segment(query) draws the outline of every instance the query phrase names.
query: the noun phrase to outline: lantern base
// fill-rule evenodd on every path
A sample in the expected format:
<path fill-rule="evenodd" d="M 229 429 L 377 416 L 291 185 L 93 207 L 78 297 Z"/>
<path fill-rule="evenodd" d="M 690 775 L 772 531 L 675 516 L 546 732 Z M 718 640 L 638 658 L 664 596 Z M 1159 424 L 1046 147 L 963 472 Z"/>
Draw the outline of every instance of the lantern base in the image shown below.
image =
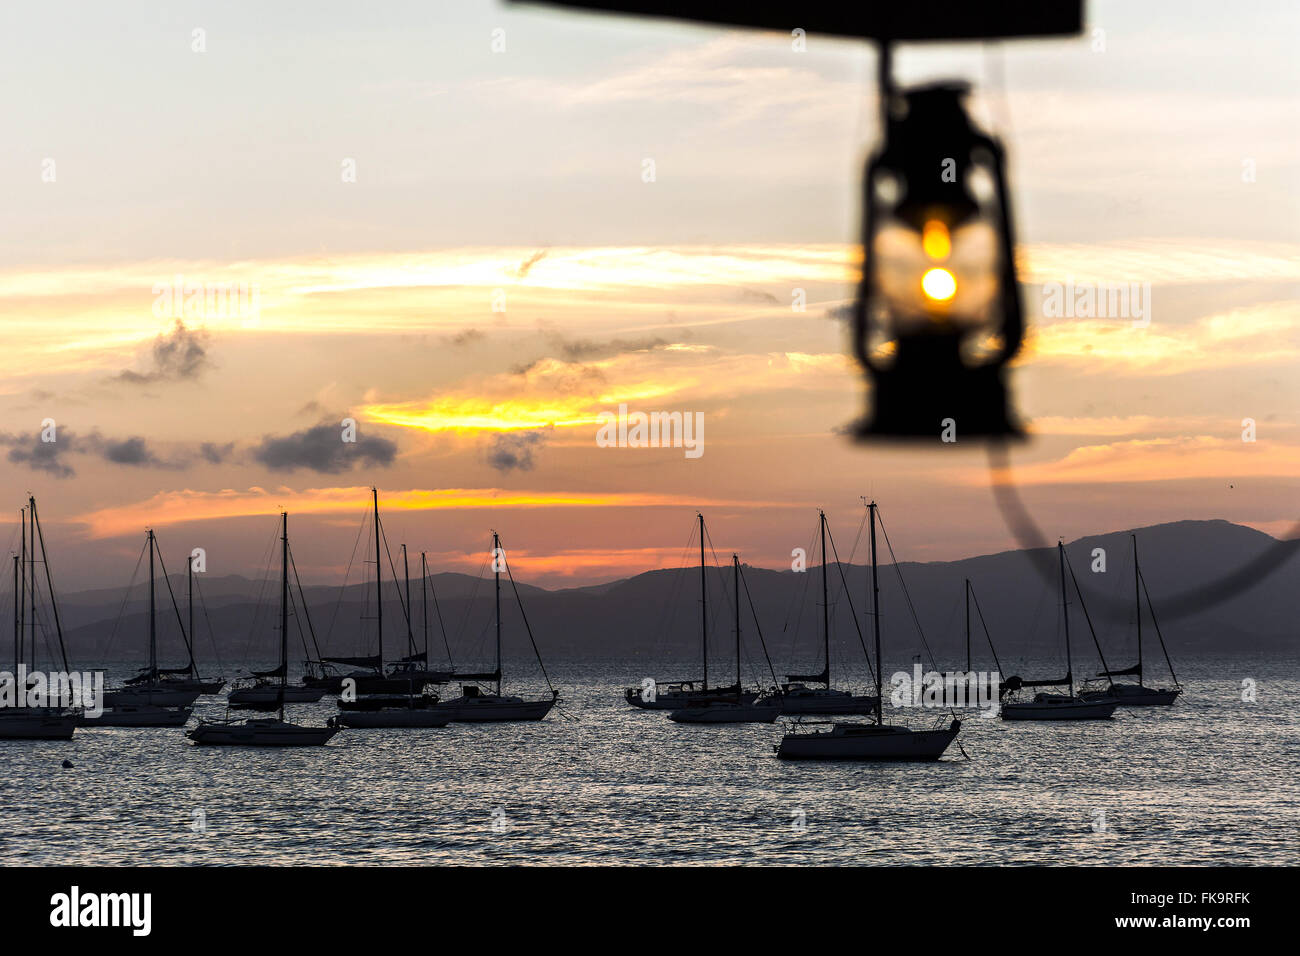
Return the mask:
<path fill-rule="evenodd" d="M 890 368 L 870 370 L 874 382 L 872 411 L 852 428 L 852 433 L 857 440 L 902 439 L 959 442 L 966 438 L 1024 439 L 1025 434 L 1012 410 L 1001 364 L 969 368 L 959 362 L 953 343 L 940 337 L 900 344 L 897 360 Z"/>

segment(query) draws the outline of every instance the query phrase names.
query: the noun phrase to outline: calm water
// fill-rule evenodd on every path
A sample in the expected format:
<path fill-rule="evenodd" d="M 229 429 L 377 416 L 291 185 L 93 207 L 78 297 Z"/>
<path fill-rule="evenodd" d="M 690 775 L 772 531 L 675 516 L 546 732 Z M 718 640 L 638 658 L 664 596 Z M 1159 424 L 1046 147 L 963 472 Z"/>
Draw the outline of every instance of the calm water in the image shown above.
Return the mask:
<path fill-rule="evenodd" d="M 645 676 L 644 663 L 553 666 L 573 721 L 554 713 L 543 723 L 400 731 L 342 731 L 326 748 L 274 751 L 194 747 L 176 730 L 80 729 L 71 743 L 0 742 L 6 771 L 0 779 L 0 861 L 10 863 L 134 864 L 833 863 L 845 864 L 1022 863 L 1294 864 L 1300 860 L 1300 661 L 1180 661 L 1186 692 L 1175 707 L 1122 711 L 1112 723 L 1012 724 L 970 716 L 959 739 L 971 759 L 954 749 L 939 765 L 789 764 L 772 756 L 781 725 L 675 726 L 662 713 L 635 711 L 621 702 L 621 688 Z M 336 709 L 330 700 L 290 709 L 295 719 L 320 724 Z M 1257 704 L 1241 701 L 1241 679 L 1257 680 Z M 195 832 L 197 810 L 206 817 L 206 831 Z"/>

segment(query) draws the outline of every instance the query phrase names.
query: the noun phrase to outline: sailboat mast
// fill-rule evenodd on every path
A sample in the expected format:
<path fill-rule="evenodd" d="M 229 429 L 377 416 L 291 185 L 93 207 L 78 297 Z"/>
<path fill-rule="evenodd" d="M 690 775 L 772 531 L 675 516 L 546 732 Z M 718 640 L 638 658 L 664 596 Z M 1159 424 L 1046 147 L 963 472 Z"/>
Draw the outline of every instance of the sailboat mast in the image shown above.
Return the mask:
<path fill-rule="evenodd" d="M 27 533 L 26 512 L 25 508 L 19 510 L 22 523 L 21 532 L 20 565 L 21 572 L 19 588 L 20 596 L 15 599 L 20 601 L 21 608 L 20 615 L 18 648 L 16 655 L 18 663 L 22 663 L 27 617 Z"/>
<path fill-rule="evenodd" d="M 1067 678 L 1069 682 L 1069 696 L 1074 698 L 1074 687 L 1072 675 L 1072 665 L 1068 618 L 1068 597 L 1065 578 L 1065 555 L 1063 542 L 1058 541 L 1058 550 L 1060 569 L 1061 591 L 1065 642 L 1067 662 Z"/>
<path fill-rule="evenodd" d="M 408 638 L 408 653 L 415 655 L 415 646 L 412 627 L 412 611 L 409 575 L 409 564 L 406 543 L 401 544 L 404 568 L 406 615 Z"/>
<path fill-rule="evenodd" d="M 1138 685 L 1143 686 L 1142 624 L 1141 619 L 1140 576 L 1138 557 L 1136 535 L 1132 534 L 1134 566 L 1135 609 L 1137 620 L 1137 652 L 1138 660 L 1137 667 Z"/>
<path fill-rule="evenodd" d="M 190 677 L 197 679 L 198 675 L 193 652 L 193 648 L 196 638 L 194 630 L 193 607 L 193 567 L 194 557 L 192 552 L 187 561 L 187 600 L 190 653 Z"/>
<path fill-rule="evenodd" d="M 154 554 L 155 542 L 153 529 L 147 531 L 148 537 L 150 565 L 150 576 L 149 599 L 150 603 L 149 634 L 150 651 L 149 666 L 150 680 L 157 680 L 157 672 L 156 624 Z"/>
<path fill-rule="evenodd" d="M 382 620 L 382 597 L 380 551 L 380 532 L 377 499 L 377 487 L 372 487 L 374 535 L 375 541 L 376 585 L 376 610 L 377 632 L 378 668 L 382 676 L 384 666 Z"/>
<path fill-rule="evenodd" d="M 427 608 L 427 566 L 426 553 L 421 551 L 421 581 L 422 603 L 422 625 L 425 662 L 426 669 L 429 665 L 428 654 L 428 631 Z"/>
<path fill-rule="evenodd" d="M 13 557 L 14 565 L 13 569 L 14 575 L 14 593 L 15 597 L 14 610 L 14 672 L 16 681 L 20 661 L 19 660 L 21 635 L 21 627 L 19 609 L 20 580 L 19 573 L 19 557 L 16 553 Z"/>
<path fill-rule="evenodd" d="M 740 619 L 740 607 L 739 603 L 740 587 L 739 576 L 740 566 L 738 555 L 733 552 L 733 586 L 735 594 L 735 635 L 737 699 L 739 699 L 741 688 L 741 642 Z"/>
<path fill-rule="evenodd" d="M 493 560 L 495 583 L 495 622 L 496 656 L 497 697 L 501 695 L 502 680 L 501 667 L 501 625 L 500 586 L 500 569 L 502 557 L 499 542 L 499 534 L 493 530 Z"/>
<path fill-rule="evenodd" d="M 30 612 L 28 620 L 29 663 L 34 670 L 37 664 L 37 644 L 35 634 L 37 623 L 36 598 L 35 549 L 36 540 L 35 529 L 35 514 L 29 507 L 28 534 L 29 539 L 26 548 L 28 571 L 27 583 L 28 591 L 28 605 Z"/>
<path fill-rule="evenodd" d="M 883 704 L 881 679 L 883 671 L 883 664 L 881 652 L 879 594 L 876 535 L 876 504 L 873 500 L 869 505 L 871 575 L 873 598 L 872 602 L 874 639 L 876 662 L 875 674 L 876 680 L 876 719 L 878 725 L 883 725 Z"/>
<path fill-rule="evenodd" d="M 701 629 L 703 676 L 703 690 L 708 691 L 708 657 L 707 634 L 707 589 L 705 571 L 704 520 L 701 512 L 697 514 L 699 524 L 701 599 Z"/>
<path fill-rule="evenodd" d="M 287 512 L 282 512 L 282 572 L 280 612 L 280 671 L 279 720 L 284 721 L 284 689 L 287 683 L 287 642 L 288 592 L 288 557 Z"/>
<path fill-rule="evenodd" d="M 830 663 L 827 572 L 828 558 L 826 542 L 826 520 L 824 511 L 819 511 L 819 521 L 821 540 L 822 565 L 823 613 L 824 672 L 826 679 L 826 687 L 830 689 Z"/>
<path fill-rule="evenodd" d="M 965 628 L 966 650 L 966 670 L 968 675 L 971 671 L 972 667 L 971 644 L 970 615 L 970 597 L 971 587 L 969 579 L 965 579 Z"/>

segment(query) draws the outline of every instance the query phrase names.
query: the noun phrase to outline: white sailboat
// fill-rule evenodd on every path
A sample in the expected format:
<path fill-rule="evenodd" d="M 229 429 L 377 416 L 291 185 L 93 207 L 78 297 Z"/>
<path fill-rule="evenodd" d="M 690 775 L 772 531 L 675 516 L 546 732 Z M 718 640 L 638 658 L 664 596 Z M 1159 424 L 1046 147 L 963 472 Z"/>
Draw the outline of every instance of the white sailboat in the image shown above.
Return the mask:
<path fill-rule="evenodd" d="M 499 535 L 493 531 L 493 562 L 495 589 L 495 633 L 496 665 L 493 672 L 456 675 L 462 682 L 461 697 L 439 702 L 435 710 L 457 722 L 537 721 L 545 718 L 558 701 L 560 692 L 551 685 L 522 605 L 511 574 L 511 584 L 523 618 L 523 622 L 544 677 L 552 694 L 551 699 L 527 700 L 517 696 L 502 694 L 502 647 L 501 588 L 500 575 L 503 564 L 509 575 L 509 568 L 500 545 Z M 495 693 L 483 693 L 480 687 L 465 681 L 495 681 Z"/>
<path fill-rule="evenodd" d="M 809 675 L 787 675 L 787 683 L 782 684 L 778 697 L 783 715 L 833 715 L 874 714 L 879 699 L 870 695 L 858 695 L 846 690 L 834 688 L 832 684 L 829 627 L 829 599 L 827 579 L 827 568 L 829 561 L 827 550 L 827 526 L 825 512 L 819 512 L 822 560 L 821 580 L 822 586 L 822 626 L 824 667 L 820 673 Z M 821 683 L 823 687 L 809 687 L 808 683 Z M 840 567 L 841 581 L 844 573 Z"/>
<path fill-rule="evenodd" d="M 29 659 L 34 669 L 36 656 L 37 592 L 35 565 L 38 540 L 46 573 L 50 604 L 56 623 L 56 631 L 65 672 L 69 669 L 44 544 L 43 535 L 40 531 L 34 497 L 29 496 L 31 549 L 28 549 L 28 523 L 26 509 L 22 513 L 22 542 L 20 554 L 14 555 L 14 663 L 13 680 L 17 683 L 22 664 Z M 78 725 L 80 710 L 62 706 L 26 706 L 24 697 L 14 706 L 0 706 L 0 740 L 67 740 L 72 738 Z M 24 654 L 24 633 L 30 629 L 30 655 Z M 19 692 L 27 691 L 14 685 L 13 690 L 17 702 Z"/>
<path fill-rule="evenodd" d="M 1114 698 L 1120 706 L 1171 706 L 1182 691 L 1173 668 L 1139 565 L 1136 536 L 1132 534 L 1134 569 L 1134 591 L 1136 614 L 1137 644 L 1137 663 L 1130 667 L 1118 670 L 1104 670 L 1097 676 L 1109 679 L 1127 676 L 1136 676 L 1137 684 L 1112 682 L 1107 689 L 1100 691 L 1083 691 L 1079 696 L 1087 701 L 1107 697 Z M 1144 671 L 1141 593 L 1145 593 L 1153 624 L 1174 684 L 1174 688 L 1156 688 L 1145 686 L 1143 679 Z"/>
<path fill-rule="evenodd" d="M 823 726 L 824 722 L 796 724 L 774 749 L 781 759 L 808 760 L 937 761 L 957 737 L 962 723 L 955 718 L 948 727 L 914 731 L 908 727 L 884 724 L 881 704 L 883 660 L 881 649 L 877 548 L 876 541 L 877 505 L 873 500 L 869 505 L 872 604 L 874 636 L 876 692 L 875 723 L 832 722 L 826 730 L 805 728 Z"/>
<path fill-rule="evenodd" d="M 782 710 L 780 697 L 747 701 L 739 691 L 732 701 L 697 701 L 688 703 L 685 707 L 669 712 L 669 719 L 675 722 L 693 724 L 748 723 L 773 723 Z M 733 553 L 733 581 L 735 601 L 735 629 L 736 687 L 741 686 L 740 568 L 739 556 Z"/>
<path fill-rule="evenodd" d="M 758 693 L 744 691 L 739 682 L 732 686 L 709 686 L 708 660 L 708 612 L 705 552 L 705 525 L 702 513 L 697 513 L 699 539 L 701 602 L 701 643 L 702 681 L 689 680 L 656 681 L 653 694 L 647 695 L 642 687 L 625 688 L 624 696 L 627 703 L 640 709 L 655 710 L 678 710 L 692 704 L 717 703 L 734 703 L 738 697 L 745 703 L 752 703 L 759 697 Z"/>
<path fill-rule="evenodd" d="M 149 557 L 149 663 L 137 676 L 126 681 L 123 687 L 104 692 L 103 707 L 114 710 L 120 707 L 139 708 L 143 707 L 160 708 L 189 707 L 203 693 L 199 687 L 184 685 L 165 679 L 169 670 L 159 668 L 157 656 L 157 638 L 155 565 L 157 554 L 157 545 L 154 533 L 151 528 L 147 533 L 146 547 Z M 185 672 L 187 669 L 172 669 L 172 672 Z M 192 648 L 190 656 L 193 665 Z"/>
<path fill-rule="evenodd" d="M 280 613 L 280 644 L 279 667 L 275 669 L 282 694 L 280 698 L 277 717 L 246 720 L 220 719 L 201 720 L 186 736 L 198 745 L 250 746 L 322 746 L 339 731 L 335 726 L 316 727 L 294 724 L 286 721 L 284 715 L 285 697 L 283 693 L 287 688 L 287 647 L 289 594 L 288 583 L 288 554 L 287 512 L 282 512 L 282 571 Z"/>
<path fill-rule="evenodd" d="M 236 709 L 259 710 L 274 710 L 287 703 L 313 703 L 322 699 L 328 691 L 325 687 L 304 683 L 287 683 L 287 663 L 283 658 L 278 667 L 265 671 L 251 670 L 251 677 L 236 681 L 227 698 L 228 706 Z M 301 623 L 304 618 L 314 638 L 314 631 L 311 627 L 309 614 L 299 581 L 298 596 L 302 606 L 300 619 L 295 606 L 294 616 L 301 632 Z M 282 569 L 283 589 L 282 603 L 286 608 L 292 597 L 288 582 L 288 568 Z M 292 564 L 292 556 L 286 545 L 283 563 Z M 287 541 L 287 513 L 283 516 L 286 528 L 285 537 Z"/>
<path fill-rule="evenodd" d="M 1011 721 L 1053 721 L 1110 719 L 1118 705 L 1112 696 L 1085 699 L 1075 693 L 1069 627 L 1068 595 L 1065 578 L 1067 559 L 1063 543 L 1058 541 L 1058 551 L 1067 671 L 1066 676 L 1060 679 L 1026 681 L 1017 678 L 1004 681 L 1002 690 L 1004 694 L 1015 694 L 1023 688 L 1061 686 L 1066 688 L 1066 693 L 1039 691 L 1030 700 L 1005 700 L 1001 706 L 1001 719 Z M 1087 611 L 1075 580 L 1076 592 L 1086 619 Z M 1101 651 L 1099 643 L 1097 649 L 1100 657 Z M 1090 632 L 1092 628 L 1089 617 L 1088 621 Z M 1104 655 L 1101 661 L 1105 670 Z"/>
<path fill-rule="evenodd" d="M 407 576 L 407 597 L 403 604 L 407 620 L 409 654 L 395 662 L 388 671 L 384 653 L 382 573 L 382 551 L 385 541 L 379 515 L 377 489 L 372 487 L 372 510 L 375 570 L 375 586 L 376 654 L 355 656 L 324 656 L 312 663 L 311 672 L 304 680 L 304 685 L 321 688 L 331 693 L 339 693 L 347 683 L 358 695 L 418 694 L 427 684 L 446 682 L 453 675 L 442 671 L 430 671 L 427 667 L 427 652 L 416 653 L 410 623 L 409 572 Z M 338 673 L 336 665 L 355 668 L 347 673 Z"/>

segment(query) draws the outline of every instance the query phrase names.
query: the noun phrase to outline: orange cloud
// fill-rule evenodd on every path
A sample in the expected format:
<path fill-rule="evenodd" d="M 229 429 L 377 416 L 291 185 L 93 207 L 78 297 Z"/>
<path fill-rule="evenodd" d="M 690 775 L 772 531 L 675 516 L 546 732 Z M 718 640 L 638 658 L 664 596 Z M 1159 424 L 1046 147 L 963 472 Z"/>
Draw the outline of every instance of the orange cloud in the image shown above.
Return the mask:
<path fill-rule="evenodd" d="M 68 520 L 88 526 L 90 538 L 101 538 L 137 532 L 145 528 L 204 521 L 277 514 L 282 508 L 293 514 L 329 515 L 362 513 L 369 505 L 370 489 L 365 487 L 315 488 L 296 491 L 287 487 L 270 490 L 255 487 L 247 489 L 206 492 L 186 489 L 159 493 L 144 501 L 92 511 Z M 703 500 L 677 495 L 646 493 L 609 493 L 522 491 L 485 488 L 481 489 L 410 489 L 380 493 L 380 506 L 386 510 L 422 511 L 452 509 L 660 507 L 688 508 L 713 506 L 772 507 L 779 503 Z"/>
<path fill-rule="evenodd" d="M 1076 447 L 1061 459 L 1014 466 L 994 473 L 993 481 L 1004 484 L 1021 485 L 1126 483 L 1211 478 L 1229 479 L 1245 475 L 1253 477 L 1294 477 L 1300 469 L 1300 446 L 1242 441 L 1201 435 L 1167 438 L 1134 440 Z M 989 470 L 973 469 L 962 476 L 967 483 L 982 484 L 990 480 Z"/>

